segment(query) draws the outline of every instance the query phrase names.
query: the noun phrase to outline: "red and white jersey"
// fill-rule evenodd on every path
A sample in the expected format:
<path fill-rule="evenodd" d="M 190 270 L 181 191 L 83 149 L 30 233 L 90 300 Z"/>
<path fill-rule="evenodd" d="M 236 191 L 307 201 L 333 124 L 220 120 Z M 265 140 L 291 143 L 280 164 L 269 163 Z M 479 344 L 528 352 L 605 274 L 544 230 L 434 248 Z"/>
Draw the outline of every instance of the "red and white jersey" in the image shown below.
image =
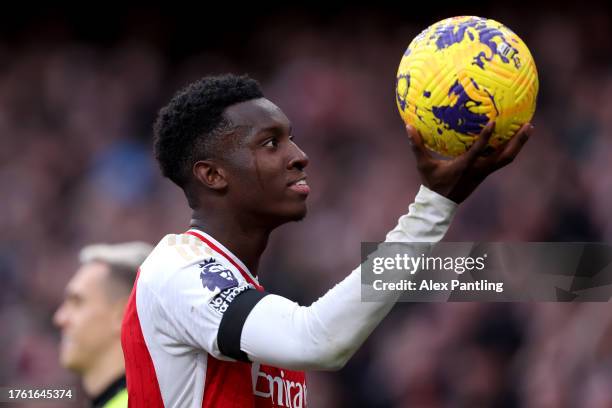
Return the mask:
<path fill-rule="evenodd" d="M 220 351 L 217 339 L 222 318 L 229 305 L 241 293 L 248 290 L 264 290 L 240 260 L 213 238 L 198 230 L 191 230 L 184 234 L 168 235 L 163 238 L 141 267 L 127 306 L 122 329 L 122 346 L 124 351 L 130 407 L 281 407 L 305 408 L 307 393 L 304 372 L 287 370 L 256 363 L 242 362 L 226 356 Z"/>

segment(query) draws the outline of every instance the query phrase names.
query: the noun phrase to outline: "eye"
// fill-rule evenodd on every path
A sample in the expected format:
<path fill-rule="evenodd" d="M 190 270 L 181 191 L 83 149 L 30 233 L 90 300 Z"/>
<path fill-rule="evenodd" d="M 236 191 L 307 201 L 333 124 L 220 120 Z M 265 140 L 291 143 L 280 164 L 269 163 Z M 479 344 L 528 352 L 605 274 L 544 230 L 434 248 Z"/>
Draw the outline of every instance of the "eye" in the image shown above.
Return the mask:
<path fill-rule="evenodd" d="M 277 138 L 274 137 L 267 140 L 263 145 L 265 147 L 269 147 L 274 148 L 278 147 L 278 142 Z"/>

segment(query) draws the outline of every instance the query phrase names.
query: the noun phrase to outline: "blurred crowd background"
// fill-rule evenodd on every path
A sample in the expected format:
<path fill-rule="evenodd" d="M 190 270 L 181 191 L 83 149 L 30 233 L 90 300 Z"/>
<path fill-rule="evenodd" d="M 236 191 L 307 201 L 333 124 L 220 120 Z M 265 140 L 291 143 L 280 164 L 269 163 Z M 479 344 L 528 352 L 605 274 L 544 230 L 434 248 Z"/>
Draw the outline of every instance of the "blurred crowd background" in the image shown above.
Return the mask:
<path fill-rule="evenodd" d="M 273 236 L 262 263 L 260 280 L 267 289 L 308 305 L 359 264 L 360 242 L 381 240 L 411 202 L 420 184 L 403 126 L 394 102 L 395 71 L 409 41 L 429 24 L 451 15 L 473 14 L 496 19 L 511 27 L 530 47 L 540 73 L 540 93 L 534 121 L 536 132 L 514 164 L 491 177 L 461 208 L 446 239 L 453 241 L 612 241 L 612 15 L 603 5 L 505 6 L 495 4 L 481 9 L 437 8 L 428 11 L 382 7 L 378 9 L 289 9 L 229 7 L 225 9 L 90 9 L 82 15 L 74 9 L 24 11 L 17 17 L 3 16 L 0 37 L 0 385 L 78 385 L 76 378 L 60 368 L 57 360 L 58 332 L 50 320 L 61 300 L 65 285 L 78 266 L 77 253 L 82 246 L 96 242 L 118 242 L 138 239 L 156 243 L 167 233 L 185 231 L 191 214 L 179 189 L 161 177 L 152 156 L 151 126 L 157 111 L 177 89 L 204 75 L 225 72 L 248 73 L 260 81 L 268 98 L 277 103 L 293 122 L 295 139 L 310 156 L 309 183 L 312 187 L 308 217 L 300 223 L 283 226 Z M 612 407 L 612 313 L 608 304 L 500 303 L 465 303 L 461 304 L 399 304 L 346 367 L 338 373 L 309 373 L 309 403 L 317 407 Z"/>

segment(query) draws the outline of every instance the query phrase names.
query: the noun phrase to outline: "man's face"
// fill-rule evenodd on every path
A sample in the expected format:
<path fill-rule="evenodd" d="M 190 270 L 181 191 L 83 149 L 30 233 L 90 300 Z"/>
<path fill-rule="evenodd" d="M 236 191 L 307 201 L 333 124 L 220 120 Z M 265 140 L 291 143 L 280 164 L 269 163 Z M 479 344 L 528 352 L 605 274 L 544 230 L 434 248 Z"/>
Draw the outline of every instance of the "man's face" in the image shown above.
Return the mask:
<path fill-rule="evenodd" d="M 117 325 L 116 321 L 117 316 L 116 309 L 117 305 L 109 300 L 106 287 L 109 271 L 105 263 L 91 262 L 81 267 L 67 285 L 64 301 L 54 315 L 54 322 L 61 330 L 60 361 L 63 366 L 78 373 L 84 373 L 94 364 L 97 358 L 101 358 L 114 342 L 120 342 L 120 335 L 116 329 Z"/>
<path fill-rule="evenodd" d="M 238 126 L 239 140 L 236 148 L 227 154 L 228 170 L 228 191 L 231 201 L 241 214 L 248 214 L 254 217 L 254 221 L 267 225 L 279 225 L 286 222 L 302 219 L 306 214 L 306 199 L 310 189 L 306 182 L 306 175 L 303 169 L 308 165 L 308 158 L 293 140 L 291 125 L 287 116 L 275 105 L 264 97 L 234 105 L 226 109 L 225 116 L 233 125 Z"/>

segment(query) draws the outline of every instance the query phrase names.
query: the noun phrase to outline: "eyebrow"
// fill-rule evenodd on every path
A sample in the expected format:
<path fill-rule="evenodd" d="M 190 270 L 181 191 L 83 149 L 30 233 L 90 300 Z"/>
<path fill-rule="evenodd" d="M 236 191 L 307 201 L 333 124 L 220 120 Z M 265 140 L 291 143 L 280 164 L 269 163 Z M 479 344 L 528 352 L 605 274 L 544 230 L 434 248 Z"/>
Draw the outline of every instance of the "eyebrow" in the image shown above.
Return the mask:
<path fill-rule="evenodd" d="M 256 134 L 267 132 L 279 133 L 280 131 L 284 130 L 285 127 L 281 124 L 276 124 L 278 125 L 273 125 L 262 128 L 257 131 Z M 293 128 L 291 124 L 288 127 L 288 132 L 290 136 L 292 134 Z"/>

